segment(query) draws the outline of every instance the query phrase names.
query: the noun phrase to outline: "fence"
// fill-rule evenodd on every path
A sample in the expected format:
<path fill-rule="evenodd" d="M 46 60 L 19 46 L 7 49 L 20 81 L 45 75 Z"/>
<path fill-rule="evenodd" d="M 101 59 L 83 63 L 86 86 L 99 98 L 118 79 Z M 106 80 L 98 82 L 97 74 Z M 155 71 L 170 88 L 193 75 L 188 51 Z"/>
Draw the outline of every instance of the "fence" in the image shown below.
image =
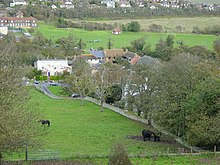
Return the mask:
<path fill-rule="evenodd" d="M 45 150 L 40 150 L 36 151 L 28 151 L 26 154 L 26 160 L 60 160 L 60 153 L 59 151 Z"/>

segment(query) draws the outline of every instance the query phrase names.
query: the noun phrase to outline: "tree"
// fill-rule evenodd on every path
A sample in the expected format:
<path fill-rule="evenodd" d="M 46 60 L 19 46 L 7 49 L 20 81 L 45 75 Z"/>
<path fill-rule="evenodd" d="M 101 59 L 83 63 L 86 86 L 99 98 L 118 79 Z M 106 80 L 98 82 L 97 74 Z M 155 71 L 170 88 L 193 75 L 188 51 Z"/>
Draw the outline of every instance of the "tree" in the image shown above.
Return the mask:
<path fill-rule="evenodd" d="M 172 57 L 173 55 L 174 57 L 174 49 L 172 47 L 173 43 L 173 39 L 172 38 L 168 36 L 166 40 L 167 41 L 165 41 L 161 39 L 159 41 L 156 45 L 155 48 L 155 50 L 152 56 L 156 58 L 162 59 L 164 61 L 169 61 Z"/>
<path fill-rule="evenodd" d="M 100 100 L 100 106 L 101 110 L 99 111 L 104 112 L 103 105 L 105 101 L 105 93 L 108 88 L 115 84 L 120 84 L 122 80 L 121 72 L 118 70 L 120 70 L 120 66 L 116 65 L 118 64 L 113 64 L 109 62 L 101 65 L 100 65 L 96 72 L 93 75 L 93 83 L 95 87 L 96 85 L 96 92 Z"/>
<path fill-rule="evenodd" d="M 220 58 L 220 39 L 218 39 L 214 41 L 213 48 L 218 55 L 218 61 Z"/>
<path fill-rule="evenodd" d="M 63 37 L 64 38 L 59 38 L 56 42 L 64 52 L 65 57 L 72 57 L 80 54 L 79 48 L 78 47 L 78 43 L 76 39 L 71 35 L 69 35 L 69 36 L 65 38 Z"/>
<path fill-rule="evenodd" d="M 188 98 L 186 103 L 184 107 L 186 112 L 187 124 L 186 136 L 185 137 L 190 144 L 194 145 L 203 146 L 207 146 L 211 148 L 212 148 L 220 143 L 220 130 L 218 126 L 220 118 L 220 83 L 219 78 L 212 76 L 199 83 L 198 83 L 193 92 Z"/>
<path fill-rule="evenodd" d="M 23 150 L 25 145 L 32 145 L 30 146 L 40 145 L 38 137 L 43 133 L 39 125 L 38 121 L 40 117 L 36 110 L 34 106 L 33 107 L 27 106 L 28 96 L 28 89 L 21 85 L 22 72 L 20 70 L 21 67 L 18 65 L 20 64 L 19 57 L 16 51 L 15 45 L 14 45 L 13 41 L 9 42 L 1 39 L 0 44 L 1 53 L 0 51 L 0 85 L 1 83 L 0 92 L 0 103 L 1 101 L 0 110 L 0 160 L 2 157 L 3 152 L 8 152 L 20 150 Z"/>
<path fill-rule="evenodd" d="M 86 47 L 86 43 L 83 42 L 81 38 L 78 43 L 79 52 L 80 51 L 84 51 L 82 50 Z"/>
<path fill-rule="evenodd" d="M 49 40 L 43 36 L 40 32 L 37 32 L 37 33 L 34 38 L 32 42 L 36 45 L 38 46 L 45 47 L 49 46 Z"/>
<path fill-rule="evenodd" d="M 166 39 L 166 46 L 172 48 L 173 48 L 174 42 L 174 36 L 169 34 Z"/>
<path fill-rule="evenodd" d="M 146 43 L 144 38 L 140 38 L 140 39 L 135 40 L 131 42 L 131 48 L 130 46 L 129 50 L 135 52 L 141 56 L 145 55 L 144 54 L 143 51 L 144 53 L 144 47 Z"/>
<path fill-rule="evenodd" d="M 140 27 L 141 27 L 139 23 L 137 21 L 133 21 L 130 23 L 128 23 L 126 27 L 127 27 L 127 31 L 135 32 L 139 32 L 140 31 Z"/>
<path fill-rule="evenodd" d="M 192 93 L 197 83 L 204 79 L 206 76 L 210 75 L 208 64 L 199 58 L 191 55 L 183 54 L 172 58 L 170 62 L 165 63 L 164 67 L 161 69 L 157 78 L 157 84 L 158 92 L 154 96 L 154 106 L 152 106 L 154 109 L 154 113 L 153 111 L 155 121 L 168 130 L 178 136 L 183 136 L 186 131 L 186 113 L 183 107 L 186 101 L 188 96 Z"/>
<path fill-rule="evenodd" d="M 153 24 L 149 26 L 149 30 L 147 31 L 154 32 L 162 32 L 163 31 L 163 27 L 161 25 Z"/>
<path fill-rule="evenodd" d="M 136 65 L 132 67 L 131 76 L 129 83 L 127 84 L 128 98 L 129 99 L 133 99 L 132 103 L 132 107 L 136 108 L 138 114 L 140 117 L 141 112 L 143 112 L 146 118 L 149 119 L 149 124 L 150 122 L 151 116 L 152 102 L 153 97 L 157 91 L 157 85 L 155 81 L 155 77 L 158 73 L 157 72 L 161 66 L 161 63 L 157 62 L 152 62 L 152 61 L 146 64 L 136 64 Z"/>
<path fill-rule="evenodd" d="M 215 56 L 213 52 L 202 46 L 193 46 L 189 48 L 187 52 L 188 52 L 193 55 L 198 56 L 204 59 L 215 59 Z"/>
<path fill-rule="evenodd" d="M 122 97 L 122 90 L 120 86 L 116 84 L 114 85 L 113 85 L 110 87 L 106 89 L 105 94 L 105 102 L 108 103 L 114 103 L 116 101 L 120 101 Z"/>
<path fill-rule="evenodd" d="M 111 49 L 113 45 L 112 42 L 112 40 L 113 39 L 109 38 L 107 46 L 108 46 L 108 49 Z"/>
<path fill-rule="evenodd" d="M 85 60 L 78 57 L 73 62 L 72 68 L 72 72 L 71 74 L 66 76 L 65 81 L 68 84 L 68 88 L 71 93 L 76 93 L 80 94 L 81 100 L 82 105 L 84 105 L 83 99 L 89 92 L 93 91 L 92 76 L 91 67 Z"/>

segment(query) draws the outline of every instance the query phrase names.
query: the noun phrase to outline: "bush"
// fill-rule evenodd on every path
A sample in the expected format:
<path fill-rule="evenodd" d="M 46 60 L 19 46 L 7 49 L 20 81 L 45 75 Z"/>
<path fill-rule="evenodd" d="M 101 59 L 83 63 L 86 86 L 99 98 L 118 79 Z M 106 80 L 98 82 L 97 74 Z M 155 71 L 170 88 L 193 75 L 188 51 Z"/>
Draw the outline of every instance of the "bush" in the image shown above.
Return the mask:
<path fill-rule="evenodd" d="M 122 144 L 118 143 L 117 143 L 115 144 L 114 144 L 111 150 L 110 156 L 109 159 L 108 165 L 130 165 L 132 164 L 130 160 L 129 159 L 127 152 L 125 149 L 125 148 Z"/>
<path fill-rule="evenodd" d="M 151 26 L 150 24 L 148 31 L 151 32 L 162 32 L 163 31 L 163 27 L 161 25 L 153 24 Z"/>

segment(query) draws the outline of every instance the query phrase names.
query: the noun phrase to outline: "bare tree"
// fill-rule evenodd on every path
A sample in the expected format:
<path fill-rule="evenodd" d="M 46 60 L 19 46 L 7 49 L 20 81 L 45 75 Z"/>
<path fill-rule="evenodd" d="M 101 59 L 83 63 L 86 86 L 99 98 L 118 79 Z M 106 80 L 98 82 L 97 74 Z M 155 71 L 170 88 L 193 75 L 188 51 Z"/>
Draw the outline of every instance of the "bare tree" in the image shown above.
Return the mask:
<path fill-rule="evenodd" d="M 75 93 L 75 92 L 79 94 L 80 94 L 81 100 L 82 105 L 84 105 L 83 99 L 89 92 L 93 90 L 92 81 L 92 69 L 90 65 L 83 59 L 79 58 L 76 58 L 73 63 L 72 74 L 66 77 L 65 81 L 69 84 L 68 89 L 70 92 Z"/>
<path fill-rule="evenodd" d="M 96 85 L 96 91 L 100 100 L 101 113 L 102 112 L 104 111 L 103 106 L 103 105 L 105 101 L 105 92 L 107 88 L 115 84 L 120 84 L 122 80 L 122 76 L 120 70 L 120 66 L 116 65 L 117 64 L 112 64 L 111 61 L 100 66 L 97 71 L 93 74 L 93 82 L 95 87 Z"/>

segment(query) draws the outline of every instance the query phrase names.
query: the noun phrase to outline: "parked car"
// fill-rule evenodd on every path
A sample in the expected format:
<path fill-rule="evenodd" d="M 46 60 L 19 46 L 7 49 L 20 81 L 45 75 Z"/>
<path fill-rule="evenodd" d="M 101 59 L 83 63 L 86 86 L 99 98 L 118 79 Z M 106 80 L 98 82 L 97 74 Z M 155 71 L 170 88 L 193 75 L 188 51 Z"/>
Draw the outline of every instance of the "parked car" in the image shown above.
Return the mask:
<path fill-rule="evenodd" d="M 70 95 L 70 97 L 75 98 L 81 97 L 80 96 L 80 94 L 79 94 L 73 93 L 75 94 Z"/>
<path fill-rule="evenodd" d="M 39 81 L 34 81 L 34 84 L 39 84 Z"/>
<path fill-rule="evenodd" d="M 50 82 L 49 85 L 52 86 L 58 86 L 58 83 L 52 82 Z"/>

